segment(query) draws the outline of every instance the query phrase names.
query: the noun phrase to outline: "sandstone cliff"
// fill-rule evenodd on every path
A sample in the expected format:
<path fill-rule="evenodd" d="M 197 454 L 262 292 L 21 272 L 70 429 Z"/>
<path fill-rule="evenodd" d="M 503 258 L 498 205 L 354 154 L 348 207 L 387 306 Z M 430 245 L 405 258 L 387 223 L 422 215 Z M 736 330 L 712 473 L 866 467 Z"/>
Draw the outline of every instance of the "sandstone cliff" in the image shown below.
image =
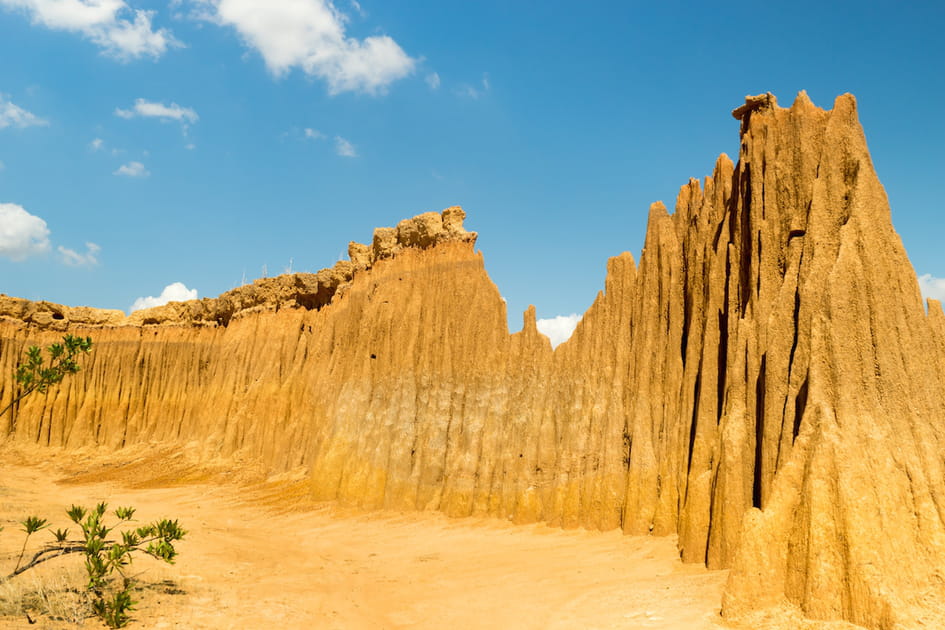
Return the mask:
<path fill-rule="evenodd" d="M 252 456 L 273 472 L 303 466 L 315 496 L 367 507 L 434 510 L 641 533 L 678 534 L 680 554 L 688 561 L 732 569 L 722 612 L 731 618 L 787 599 L 813 618 L 848 620 L 874 629 L 945 623 L 945 317 L 935 300 L 924 310 L 915 276 L 890 220 L 888 202 L 872 166 L 852 95 L 840 96 L 831 111 L 818 110 L 802 92 L 790 109 L 780 108 L 771 94 L 750 98 L 733 113 L 742 126 L 738 164 L 721 155 L 711 177 L 682 186 L 673 213 L 654 203 L 639 267 L 628 253 L 609 260 L 605 287 L 568 341 L 553 351 L 528 310 L 522 331 L 509 336 L 504 305 L 455 207 L 376 230 L 371 245 L 350 244 L 349 260 L 321 272 L 262 280 L 211 299 L 169 305 L 131 315 L 0 298 L 0 374 L 10 374 L 25 344 L 51 342 L 63 329 L 93 336 L 97 345 L 84 370 L 47 396 L 20 406 L 14 439 L 72 446 L 160 442 L 197 444 L 207 457 Z M 13 396 L 13 383 L 0 380 L 0 407 Z"/>

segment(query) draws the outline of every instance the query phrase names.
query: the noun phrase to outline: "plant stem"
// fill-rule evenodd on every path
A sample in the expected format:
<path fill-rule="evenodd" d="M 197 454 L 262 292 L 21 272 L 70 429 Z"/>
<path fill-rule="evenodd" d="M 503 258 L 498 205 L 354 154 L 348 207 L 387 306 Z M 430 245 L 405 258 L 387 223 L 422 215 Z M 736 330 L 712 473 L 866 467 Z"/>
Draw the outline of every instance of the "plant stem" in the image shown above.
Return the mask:
<path fill-rule="evenodd" d="M 19 568 L 29 539 L 31 534 L 27 533 L 27 534 L 20 552 L 16 565 L 14 569 L 14 575 L 16 572 Z"/>
<path fill-rule="evenodd" d="M 36 390 L 36 386 L 35 386 L 22 392 L 11 400 L 9 404 L 0 411 L 0 416 L 2 416 L 15 405 L 21 400 L 31 393 Z M 15 428 L 15 424 L 11 426 Z"/>
<path fill-rule="evenodd" d="M 85 550 L 85 546 L 76 543 L 71 546 L 58 547 L 49 547 L 38 552 L 34 556 L 30 561 L 21 567 L 16 568 L 12 573 L 4 577 L 1 581 L 5 581 L 23 573 L 37 565 L 62 555 L 69 553 L 77 553 Z"/>
<path fill-rule="evenodd" d="M 83 553 L 87 551 L 85 543 L 78 541 L 70 541 L 69 544 L 58 547 L 53 546 L 43 549 L 36 553 L 30 561 L 20 568 L 18 559 L 17 566 L 12 573 L 4 577 L 1 581 L 5 581 L 17 576 L 38 565 L 63 555 L 74 553 Z M 161 539 L 160 535 L 141 540 L 138 544 L 131 548 L 136 551 L 147 553 L 143 546 Z M 107 554 L 116 543 L 111 542 L 103 546 L 102 553 Z M 23 552 L 21 552 L 20 559 L 22 559 Z M 26 542 L 24 542 L 24 549 L 25 551 Z"/>

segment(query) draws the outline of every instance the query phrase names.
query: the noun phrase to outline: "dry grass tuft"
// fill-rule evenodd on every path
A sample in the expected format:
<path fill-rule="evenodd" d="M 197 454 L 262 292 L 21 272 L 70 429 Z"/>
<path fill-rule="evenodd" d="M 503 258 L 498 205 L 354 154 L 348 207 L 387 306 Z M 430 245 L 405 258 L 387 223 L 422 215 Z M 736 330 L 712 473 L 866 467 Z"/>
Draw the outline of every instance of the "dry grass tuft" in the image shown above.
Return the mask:
<path fill-rule="evenodd" d="M 51 570 L 30 575 L 25 574 L 14 579 L 0 583 L 0 617 L 15 617 L 26 621 L 27 617 L 35 621 L 42 619 L 56 623 L 44 624 L 39 627 L 58 628 L 81 628 L 85 620 L 93 615 L 87 595 L 81 587 L 85 579 L 80 568 Z"/>

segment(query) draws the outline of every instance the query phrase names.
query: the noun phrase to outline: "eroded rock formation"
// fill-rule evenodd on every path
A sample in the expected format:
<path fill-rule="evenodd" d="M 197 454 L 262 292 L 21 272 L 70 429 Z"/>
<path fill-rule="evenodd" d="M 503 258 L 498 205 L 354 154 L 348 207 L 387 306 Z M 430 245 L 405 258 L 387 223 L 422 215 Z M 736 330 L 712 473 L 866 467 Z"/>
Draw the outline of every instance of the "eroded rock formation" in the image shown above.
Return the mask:
<path fill-rule="evenodd" d="M 816 108 L 803 92 L 787 110 L 770 94 L 750 98 L 733 113 L 742 126 L 738 164 L 721 155 L 711 177 L 682 186 L 673 213 L 654 203 L 639 267 L 628 253 L 609 260 L 605 287 L 569 339 L 555 350 L 536 328 L 533 308 L 525 313 L 523 331 L 508 335 L 504 305 L 457 207 L 376 230 L 371 245 L 350 244 L 349 260 L 321 272 L 260 280 L 212 299 L 172 304 L 131 315 L 0 298 L 0 373 L 9 374 L 26 344 L 49 342 L 64 329 L 94 336 L 97 345 L 84 370 L 44 398 L 29 399 L 19 409 L 14 439 L 69 446 L 161 442 L 198 444 L 207 457 L 250 456 L 273 472 L 303 466 L 316 497 L 369 507 L 441 510 L 452 515 L 493 515 L 514 520 L 678 536 L 683 559 L 732 569 L 722 612 L 731 617 L 788 600 L 813 618 L 847 620 L 875 629 L 945 624 L 945 314 L 935 300 L 923 307 L 914 273 L 890 221 L 888 201 L 873 169 L 851 95 L 840 96 L 830 112 Z M 13 383 L 0 380 L 0 406 L 13 396 Z"/>

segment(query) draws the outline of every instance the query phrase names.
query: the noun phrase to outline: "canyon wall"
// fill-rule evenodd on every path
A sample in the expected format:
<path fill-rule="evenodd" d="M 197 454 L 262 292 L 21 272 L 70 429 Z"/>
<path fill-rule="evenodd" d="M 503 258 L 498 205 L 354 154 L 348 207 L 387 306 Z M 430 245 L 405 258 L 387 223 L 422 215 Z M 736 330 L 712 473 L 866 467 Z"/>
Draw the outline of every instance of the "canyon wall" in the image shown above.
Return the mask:
<path fill-rule="evenodd" d="M 504 304 L 456 207 L 376 230 L 371 245 L 350 244 L 349 260 L 321 272 L 260 280 L 220 296 L 124 314 L 0 297 L 0 374 L 10 374 L 26 345 L 49 343 L 65 332 L 92 336 L 96 346 L 79 373 L 48 394 L 25 400 L 17 411 L 12 439 L 69 447 L 147 443 L 189 444 L 209 458 L 252 458 L 271 472 L 305 469 L 315 497 L 371 508 L 418 509 L 640 533 L 677 534 L 683 560 L 732 569 L 722 611 L 731 619 L 787 600 L 815 619 L 841 619 L 880 629 L 945 623 L 945 317 L 938 302 L 922 303 L 914 273 L 891 223 L 888 202 L 871 163 L 852 95 L 839 96 L 831 111 L 820 110 L 802 93 L 790 108 L 780 108 L 771 94 L 750 98 L 733 113 L 741 125 L 738 164 L 721 155 L 711 177 L 682 186 L 671 215 L 661 203 L 653 204 L 639 266 L 628 253 L 609 259 L 605 286 L 568 341 L 553 351 L 528 309 L 521 332 L 509 335 Z M 15 395 L 15 383 L 0 379 L 0 408 Z"/>

